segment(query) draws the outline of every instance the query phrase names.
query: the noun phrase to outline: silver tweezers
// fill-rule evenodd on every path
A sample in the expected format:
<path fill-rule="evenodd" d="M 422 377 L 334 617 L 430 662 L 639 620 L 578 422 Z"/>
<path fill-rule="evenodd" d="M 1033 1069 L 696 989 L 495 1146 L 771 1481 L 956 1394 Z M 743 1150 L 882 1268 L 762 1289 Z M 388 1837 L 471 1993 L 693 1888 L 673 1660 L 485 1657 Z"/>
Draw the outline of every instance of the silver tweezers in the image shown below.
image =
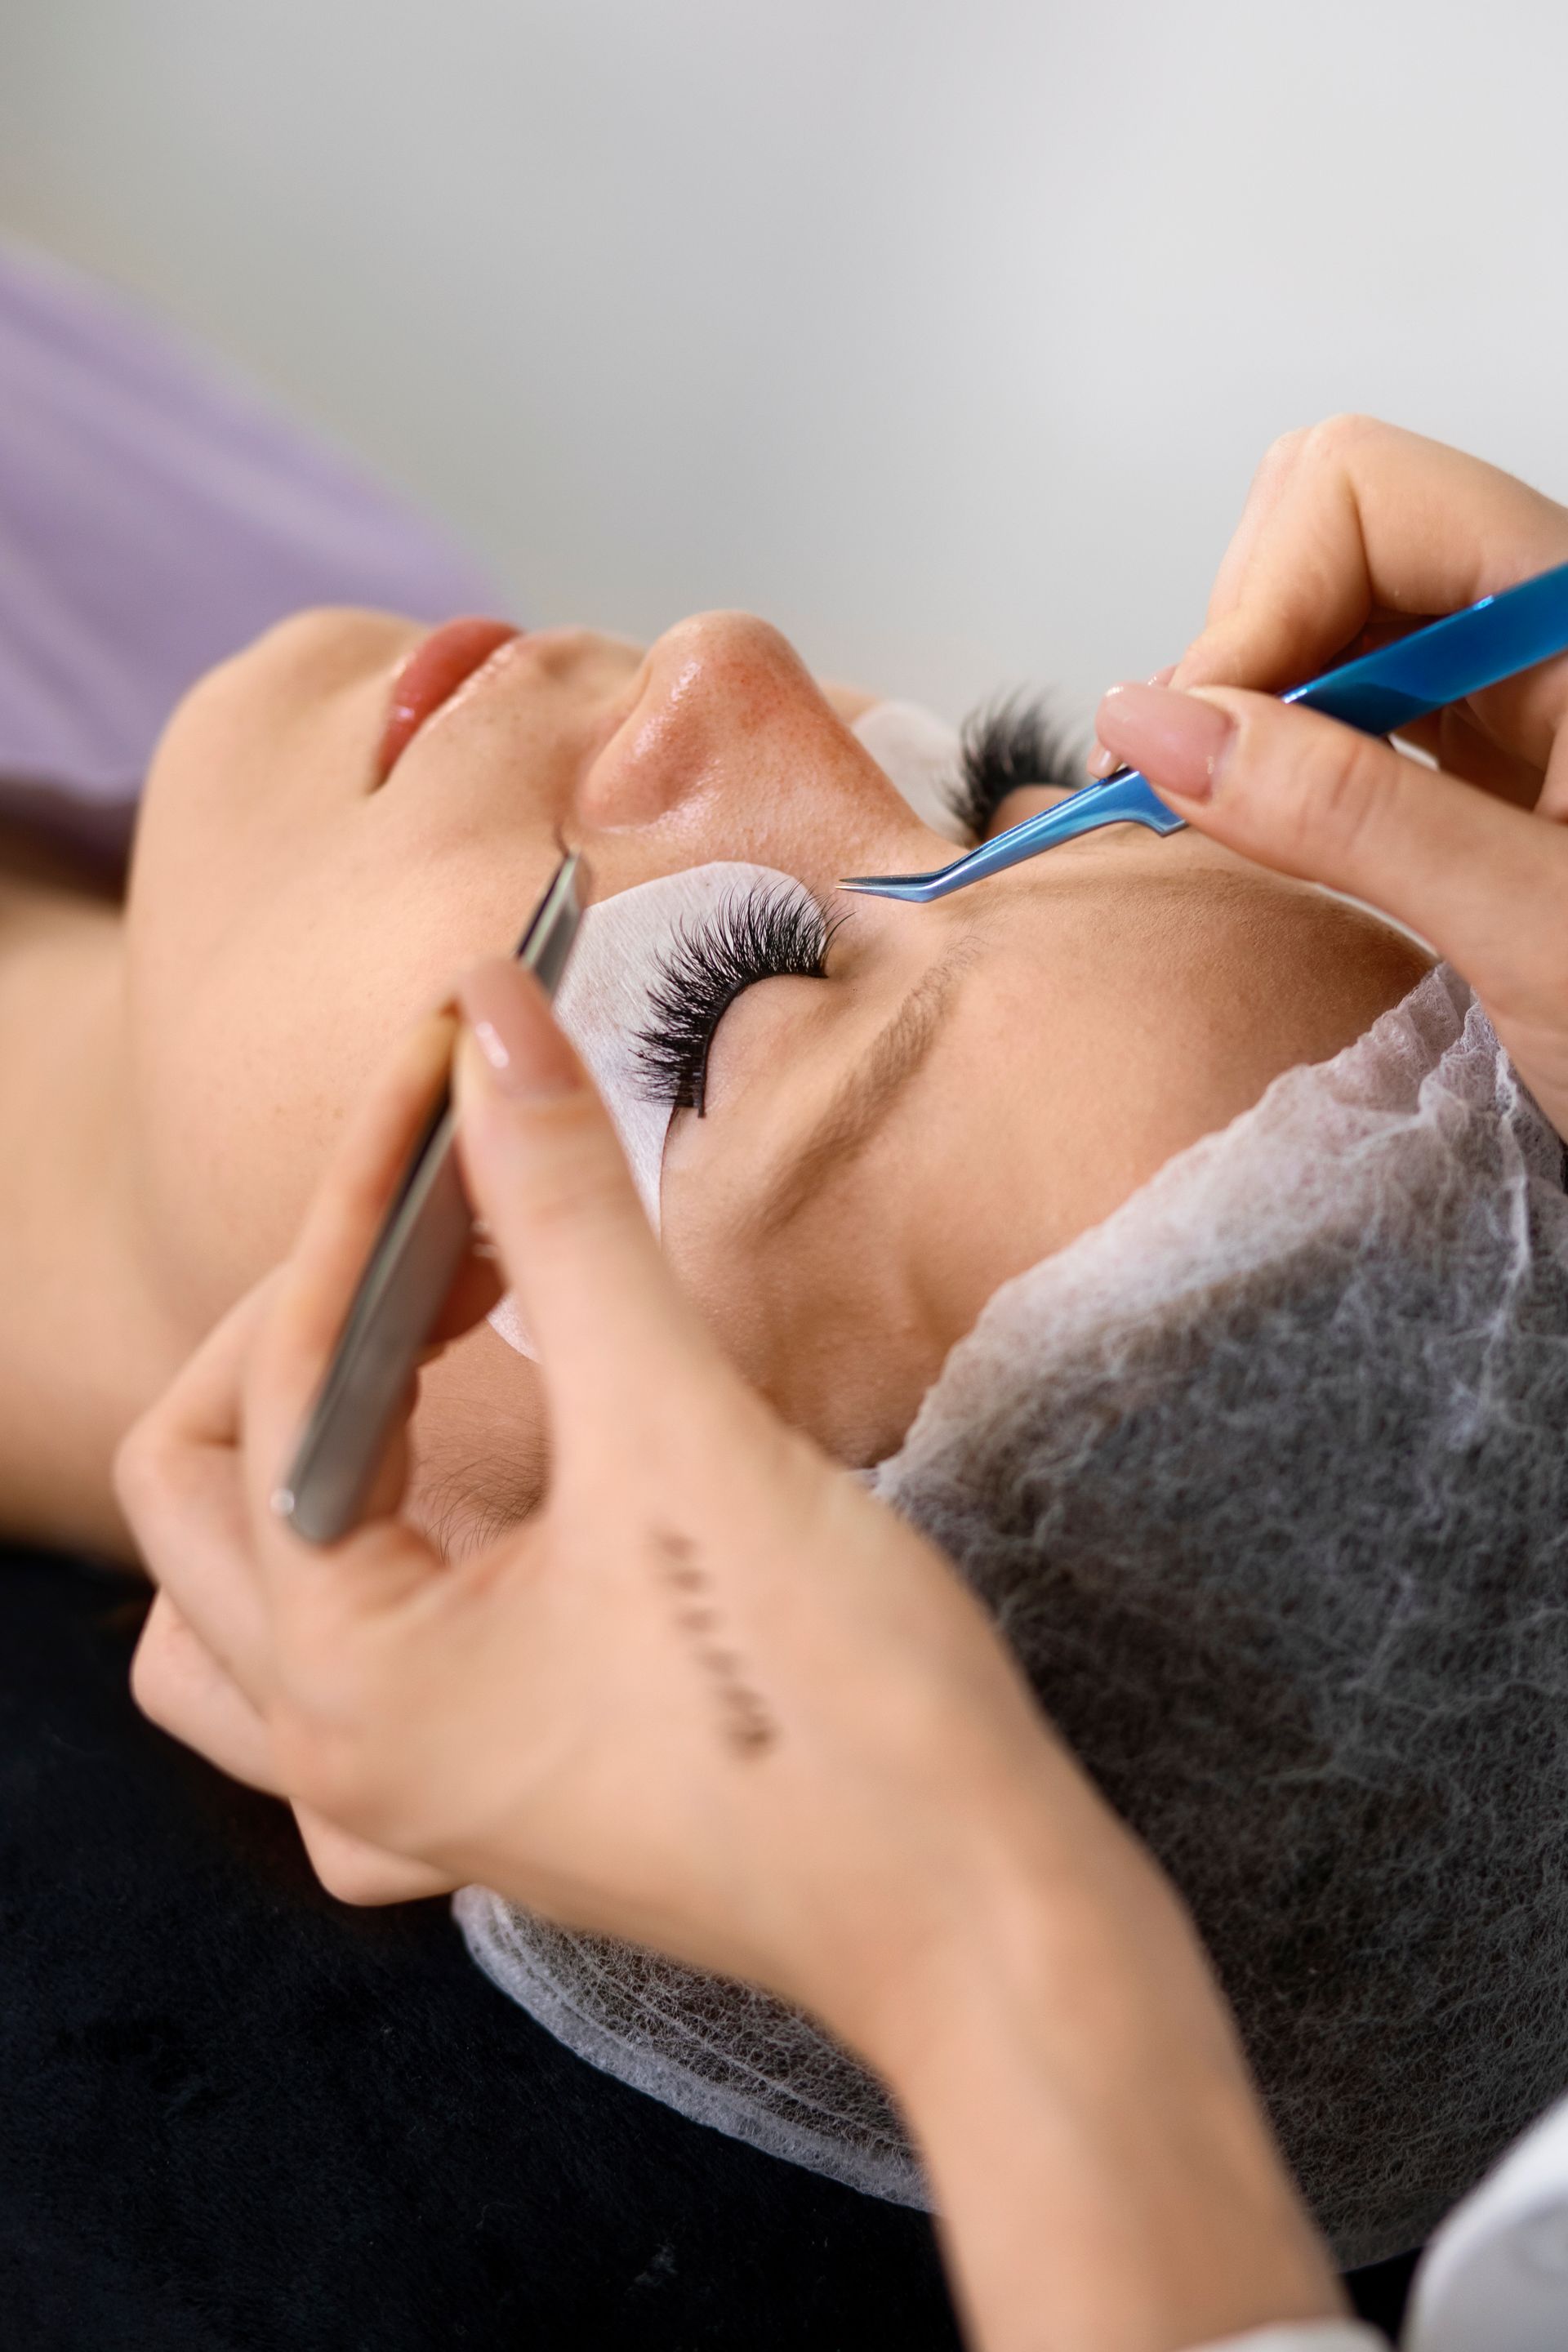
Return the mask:
<path fill-rule="evenodd" d="M 304 1539 L 321 1546 L 340 1540 L 359 1520 L 414 1371 L 471 1240 L 472 1222 L 455 1152 L 457 1118 L 448 1085 L 443 1087 L 381 1226 L 286 1478 L 272 1497 L 273 1509 Z M 517 959 L 553 1000 L 580 927 L 588 874 L 579 853 L 565 854 L 515 950 Z"/>

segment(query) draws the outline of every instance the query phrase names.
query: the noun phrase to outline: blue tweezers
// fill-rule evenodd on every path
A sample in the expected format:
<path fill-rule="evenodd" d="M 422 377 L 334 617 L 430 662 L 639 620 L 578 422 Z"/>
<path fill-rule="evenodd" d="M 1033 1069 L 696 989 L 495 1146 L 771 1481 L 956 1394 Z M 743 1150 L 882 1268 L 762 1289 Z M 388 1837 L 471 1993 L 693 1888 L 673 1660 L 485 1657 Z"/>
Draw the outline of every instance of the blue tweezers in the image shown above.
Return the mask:
<path fill-rule="evenodd" d="M 1373 735 L 1384 735 L 1568 649 L 1568 566 L 1566 562 L 1436 622 L 1287 693 L 1283 698 Z M 931 902 L 1104 825 L 1134 823 L 1164 836 L 1184 828 L 1185 821 L 1161 801 L 1140 771 L 1123 769 L 1100 782 L 1085 786 L 1041 814 L 1021 823 L 934 871 L 922 874 L 855 877 L 841 883 L 847 890 L 922 904 Z"/>

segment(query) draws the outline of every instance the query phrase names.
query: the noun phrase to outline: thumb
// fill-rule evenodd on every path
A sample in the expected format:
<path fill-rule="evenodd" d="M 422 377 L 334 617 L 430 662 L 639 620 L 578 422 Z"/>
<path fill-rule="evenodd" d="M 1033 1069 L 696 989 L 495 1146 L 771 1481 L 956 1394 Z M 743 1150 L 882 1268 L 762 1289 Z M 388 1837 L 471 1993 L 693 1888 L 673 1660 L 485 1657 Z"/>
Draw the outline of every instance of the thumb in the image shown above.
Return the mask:
<path fill-rule="evenodd" d="M 1100 704 L 1096 731 L 1195 828 L 1262 865 L 1346 892 L 1406 924 L 1458 968 L 1495 1008 L 1524 1017 L 1539 1013 L 1544 986 L 1568 987 L 1568 831 L 1500 802 L 1441 771 L 1431 771 L 1373 739 L 1318 715 L 1237 688 L 1204 688 L 1189 693 L 1139 687 L 1114 689 Z"/>
<path fill-rule="evenodd" d="M 521 1296 L 563 1436 L 602 1429 L 624 1440 L 649 1413 L 653 1397 L 667 1396 L 680 1362 L 719 1361 L 707 1335 L 676 1286 L 656 1244 L 608 1114 L 579 1057 L 557 1025 L 537 982 L 515 962 L 497 961 L 474 968 L 458 991 L 465 1020 L 453 1068 L 459 1150 L 471 1204 L 490 1228 L 506 1279 Z"/>

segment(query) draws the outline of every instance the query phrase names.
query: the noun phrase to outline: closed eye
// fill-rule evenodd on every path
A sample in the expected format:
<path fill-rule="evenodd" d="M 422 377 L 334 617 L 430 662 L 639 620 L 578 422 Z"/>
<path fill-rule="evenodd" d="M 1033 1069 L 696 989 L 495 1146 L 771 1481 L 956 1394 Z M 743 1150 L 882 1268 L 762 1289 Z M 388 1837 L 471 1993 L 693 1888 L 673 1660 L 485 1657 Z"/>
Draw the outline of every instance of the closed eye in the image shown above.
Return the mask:
<path fill-rule="evenodd" d="M 962 730 L 963 766 L 950 791 L 952 812 L 976 840 L 984 837 L 1003 800 L 1019 789 L 1077 790 L 1086 780 L 1081 768 L 1088 738 L 1050 714 L 1039 698 L 1015 695 L 997 699 L 970 715 Z"/>
<path fill-rule="evenodd" d="M 727 1010 L 745 990 L 765 980 L 781 977 L 826 978 L 827 952 L 838 925 L 803 884 L 783 882 L 764 889 L 737 892 L 702 922 L 682 927 L 650 995 L 650 1018 L 634 1040 L 646 1097 L 704 1115 L 709 1057 L 714 1034 Z"/>

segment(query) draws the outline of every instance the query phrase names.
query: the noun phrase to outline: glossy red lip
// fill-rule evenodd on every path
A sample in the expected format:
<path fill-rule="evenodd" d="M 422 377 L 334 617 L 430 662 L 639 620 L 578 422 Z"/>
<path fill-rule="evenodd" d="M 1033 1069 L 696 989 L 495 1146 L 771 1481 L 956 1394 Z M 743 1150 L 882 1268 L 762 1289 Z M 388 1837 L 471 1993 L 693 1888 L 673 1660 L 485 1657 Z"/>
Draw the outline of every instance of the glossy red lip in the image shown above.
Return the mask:
<path fill-rule="evenodd" d="M 514 625 L 480 617 L 459 617 L 434 629 L 401 665 L 394 681 L 388 720 L 378 755 L 377 783 L 384 782 L 414 735 L 478 668 L 502 646 L 522 634 Z"/>

